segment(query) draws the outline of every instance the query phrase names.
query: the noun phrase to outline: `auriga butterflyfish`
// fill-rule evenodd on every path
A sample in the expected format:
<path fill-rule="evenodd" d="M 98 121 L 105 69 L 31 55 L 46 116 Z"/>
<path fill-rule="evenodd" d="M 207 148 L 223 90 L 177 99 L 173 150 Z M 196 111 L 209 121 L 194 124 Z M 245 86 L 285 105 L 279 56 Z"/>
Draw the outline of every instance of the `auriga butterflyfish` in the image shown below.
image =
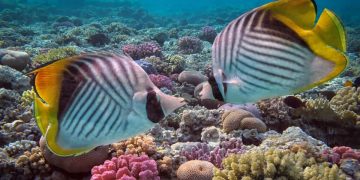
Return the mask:
<path fill-rule="evenodd" d="M 111 54 L 87 54 L 56 61 L 34 70 L 29 74 L 34 74 L 34 81 L 35 97 L 34 110 L 37 123 L 43 135 L 46 139 L 47 145 L 51 151 L 60 156 L 67 156 L 78 155 L 89 151 L 98 146 L 108 144 L 131 137 L 146 131 L 170 113 L 184 104 L 183 99 L 170 96 L 163 93 L 153 84 L 143 69 L 134 62 L 130 57 Z"/>
<path fill-rule="evenodd" d="M 326 8 L 315 25 L 317 11 L 315 2 L 311 0 L 280 0 L 260 7 L 246 13 L 234 20 L 216 37 L 212 49 L 213 71 L 214 77 L 209 79 L 209 82 L 202 84 L 201 99 L 214 98 L 233 103 L 239 103 L 254 102 L 262 99 L 301 92 L 314 87 L 332 79 L 341 73 L 347 65 L 346 48 L 346 35 L 343 25 L 334 13 Z"/>

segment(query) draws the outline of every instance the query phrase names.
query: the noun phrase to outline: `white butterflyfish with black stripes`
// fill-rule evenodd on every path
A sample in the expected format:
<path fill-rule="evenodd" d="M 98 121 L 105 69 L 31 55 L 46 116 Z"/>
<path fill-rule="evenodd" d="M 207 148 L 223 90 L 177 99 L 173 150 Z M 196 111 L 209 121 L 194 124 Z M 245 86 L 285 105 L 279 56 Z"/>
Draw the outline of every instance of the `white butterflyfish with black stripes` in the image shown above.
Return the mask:
<path fill-rule="evenodd" d="M 85 54 L 52 62 L 36 69 L 28 73 L 34 75 L 34 86 L 35 92 L 34 112 L 37 123 L 42 133 L 46 140 L 47 145 L 52 152 L 60 156 L 73 156 L 85 153 L 93 149 L 98 146 L 109 144 L 140 134 L 150 129 L 153 125 L 178 108 L 185 104 L 183 99 L 164 94 L 152 83 L 144 70 L 129 57 L 111 54 Z"/>
<path fill-rule="evenodd" d="M 311 0 L 280 0 L 265 5 L 250 11 L 242 15 L 228 24 L 216 38 L 212 47 L 213 77 L 207 82 L 200 85 L 202 89 L 199 94 L 202 99 L 216 99 L 232 103 L 243 103 L 254 102 L 263 99 L 302 92 L 331 80 L 340 74 L 345 68 L 348 62 L 346 55 L 346 34 L 342 23 L 332 11 L 325 8 L 317 20 L 317 8 L 315 2 Z"/>

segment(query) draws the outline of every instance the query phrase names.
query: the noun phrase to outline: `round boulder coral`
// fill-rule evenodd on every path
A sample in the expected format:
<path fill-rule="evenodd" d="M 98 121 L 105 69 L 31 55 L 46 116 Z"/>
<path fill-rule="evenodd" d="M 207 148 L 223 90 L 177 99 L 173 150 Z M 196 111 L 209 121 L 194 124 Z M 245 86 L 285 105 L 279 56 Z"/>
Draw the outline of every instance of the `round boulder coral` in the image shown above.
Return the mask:
<path fill-rule="evenodd" d="M 228 132 L 239 129 L 241 125 L 241 121 L 245 118 L 249 117 L 253 117 L 253 115 L 249 112 L 241 109 L 237 109 L 237 110 L 226 111 L 222 116 L 223 128 L 225 132 Z"/>
<path fill-rule="evenodd" d="M 247 117 L 243 119 L 242 120 L 240 124 L 240 129 L 257 129 L 258 132 L 265 132 L 267 128 L 265 123 L 260 120 L 260 119 L 253 117 Z"/>
<path fill-rule="evenodd" d="M 213 164 L 207 161 L 195 160 L 191 160 L 181 165 L 177 171 L 177 178 L 180 180 L 211 180 L 213 176 L 213 172 L 214 166 Z"/>

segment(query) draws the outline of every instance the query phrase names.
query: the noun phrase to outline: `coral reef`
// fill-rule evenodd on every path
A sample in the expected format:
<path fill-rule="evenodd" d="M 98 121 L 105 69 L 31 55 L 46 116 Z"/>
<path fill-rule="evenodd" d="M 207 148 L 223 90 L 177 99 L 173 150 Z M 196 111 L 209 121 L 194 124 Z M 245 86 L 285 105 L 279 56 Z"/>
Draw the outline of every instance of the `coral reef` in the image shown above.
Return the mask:
<path fill-rule="evenodd" d="M 119 179 L 126 180 L 134 180 L 138 179 L 143 180 L 160 180 L 155 160 L 150 159 L 147 155 L 136 156 L 138 155 L 122 155 L 118 157 L 119 158 L 114 157 L 110 160 L 106 160 L 103 165 L 93 167 L 91 171 L 92 175 L 91 179 L 94 180 Z"/>

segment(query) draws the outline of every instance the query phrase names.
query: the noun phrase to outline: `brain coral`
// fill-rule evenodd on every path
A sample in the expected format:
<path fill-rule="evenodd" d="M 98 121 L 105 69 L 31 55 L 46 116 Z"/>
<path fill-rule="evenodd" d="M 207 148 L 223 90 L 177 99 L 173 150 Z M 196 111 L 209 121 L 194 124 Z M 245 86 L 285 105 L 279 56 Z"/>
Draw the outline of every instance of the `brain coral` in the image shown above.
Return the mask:
<path fill-rule="evenodd" d="M 230 132 L 234 130 L 241 129 L 257 129 L 259 133 L 260 132 L 265 132 L 266 130 L 266 125 L 260 119 L 253 117 L 253 115 L 249 112 L 241 109 L 238 109 L 234 110 L 227 111 L 222 115 L 223 128 L 225 132 Z"/>
<path fill-rule="evenodd" d="M 186 162 L 180 166 L 178 170 L 177 171 L 177 176 L 179 180 L 211 180 L 213 176 L 213 171 L 214 165 L 211 163 L 207 161 L 196 160 L 193 160 Z"/>

